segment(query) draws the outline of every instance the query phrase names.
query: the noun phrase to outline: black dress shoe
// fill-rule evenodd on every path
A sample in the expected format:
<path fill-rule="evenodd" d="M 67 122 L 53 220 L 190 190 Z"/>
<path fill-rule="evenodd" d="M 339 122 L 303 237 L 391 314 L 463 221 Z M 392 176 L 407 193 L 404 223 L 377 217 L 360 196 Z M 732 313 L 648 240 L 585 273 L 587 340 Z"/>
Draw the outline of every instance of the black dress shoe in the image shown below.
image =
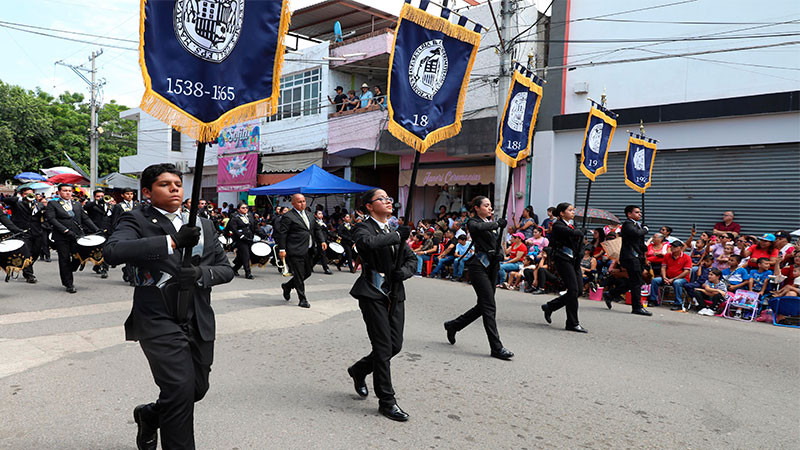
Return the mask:
<path fill-rule="evenodd" d="M 283 293 L 283 298 L 287 301 L 291 300 L 290 299 L 291 289 L 292 288 L 285 285 L 286 284 L 281 284 L 281 286 Z"/>
<path fill-rule="evenodd" d="M 653 314 L 643 307 L 635 309 L 630 313 L 637 315 L 650 316 Z"/>
<path fill-rule="evenodd" d="M 355 392 L 361 397 L 367 397 L 369 393 L 366 383 L 365 378 L 355 376 L 352 371 L 352 368 L 348 368 L 347 372 L 352 379 L 353 379 Z"/>
<path fill-rule="evenodd" d="M 144 410 L 149 406 L 144 404 L 136 407 L 133 412 L 134 419 L 138 427 L 136 442 L 137 444 L 137 449 L 142 450 L 157 450 L 157 441 L 158 439 L 157 428 L 148 423 L 143 416 Z"/>
<path fill-rule="evenodd" d="M 101 271 L 101 279 L 106 279 L 108 278 L 108 274 L 107 271 L 103 271 L 102 273 Z"/>
<path fill-rule="evenodd" d="M 611 296 L 606 293 L 605 292 L 602 296 L 604 302 L 609 310 L 612 309 L 612 303 Z"/>
<path fill-rule="evenodd" d="M 250 280 L 254 279 L 254 276 L 252 274 L 248 274 L 244 277 L 247 279 L 251 279 Z"/>
<path fill-rule="evenodd" d="M 339 265 L 337 265 L 337 271 L 341 272 L 341 266 Z"/>
<path fill-rule="evenodd" d="M 66 288 L 66 292 L 71 293 L 75 293 L 77 292 L 74 286 L 69 286 L 67 287 Z"/>
<path fill-rule="evenodd" d="M 545 319 L 548 324 L 552 323 L 551 318 L 552 311 L 550 311 L 546 304 L 541 306 L 542 311 L 543 310 Z"/>
<path fill-rule="evenodd" d="M 234 276 L 236 277 L 240 277 L 240 275 L 238 271 L 236 270 L 234 270 Z"/>
<path fill-rule="evenodd" d="M 504 360 L 509 360 L 514 357 L 514 353 L 509 350 L 505 348 L 501 348 L 501 349 L 496 351 L 492 351 L 491 354 L 492 357 Z"/>
<path fill-rule="evenodd" d="M 310 305 L 308 301 L 304 299 L 299 302 L 298 306 L 304 308 L 310 308 Z"/>
<path fill-rule="evenodd" d="M 566 327 L 566 330 L 575 332 L 584 333 L 588 333 L 588 330 L 579 325 L 575 325 L 577 326 L 570 327 Z"/>
<path fill-rule="evenodd" d="M 456 330 L 452 327 L 452 323 L 453 322 L 449 321 L 444 323 L 444 327 L 446 331 L 447 337 L 448 342 L 452 345 L 456 344 L 456 336 L 457 330 Z"/>
<path fill-rule="evenodd" d="M 386 417 L 392 420 L 403 422 L 408 420 L 409 415 L 402 410 L 398 405 L 395 404 L 387 407 L 381 406 L 379 408 L 379 412 Z"/>
<path fill-rule="evenodd" d="M 27 283 L 34 284 L 38 281 L 35 276 L 30 276 L 25 279 Z"/>
<path fill-rule="evenodd" d="M 328 275 L 332 275 L 333 274 L 329 269 L 325 269 L 324 272 L 324 274 Z"/>

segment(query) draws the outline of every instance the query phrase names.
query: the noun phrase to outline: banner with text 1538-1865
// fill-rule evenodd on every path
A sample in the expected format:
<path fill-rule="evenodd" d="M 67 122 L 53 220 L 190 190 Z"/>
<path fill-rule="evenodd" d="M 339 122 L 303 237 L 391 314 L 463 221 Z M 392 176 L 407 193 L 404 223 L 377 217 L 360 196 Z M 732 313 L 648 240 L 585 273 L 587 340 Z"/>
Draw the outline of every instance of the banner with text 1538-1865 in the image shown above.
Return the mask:
<path fill-rule="evenodd" d="M 390 59 L 388 98 L 389 121 L 388 129 L 392 135 L 422 153 L 436 143 L 458 134 L 461 129 L 461 121 L 469 78 L 480 43 L 480 24 L 473 31 L 465 27 L 467 20 L 463 15 L 458 24 L 449 22 L 450 10 L 444 7 L 441 16 L 435 16 L 406 3 L 402 9 L 395 33 L 394 45 Z M 423 1 L 419 5 L 426 8 L 429 2 Z"/>
<path fill-rule="evenodd" d="M 657 148 L 657 144 L 650 139 L 631 136 L 629 140 L 625 163 L 625 182 L 627 186 L 636 191 L 643 194 L 651 184 L 651 176 Z"/>
<path fill-rule="evenodd" d="M 139 57 L 146 89 L 141 104 L 142 110 L 187 135 L 202 142 L 213 142 L 223 127 L 273 113 L 277 106 L 281 68 L 284 58 L 284 39 L 289 27 L 290 17 L 287 0 L 254 1 L 250 0 L 141 0 Z"/>
<path fill-rule="evenodd" d="M 589 116 L 581 150 L 581 163 L 580 168 L 583 174 L 592 181 L 598 176 L 606 172 L 607 168 L 607 161 L 608 149 L 617 125 L 615 114 L 601 107 L 592 106 Z"/>
<path fill-rule="evenodd" d="M 514 71 L 500 127 L 498 143 L 496 147 L 496 157 L 511 167 L 516 167 L 518 162 L 528 156 L 531 150 L 533 133 L 542 95 L 542 80 L 529 72 L 530 77 L 522 74 L 519 69 Z"/>

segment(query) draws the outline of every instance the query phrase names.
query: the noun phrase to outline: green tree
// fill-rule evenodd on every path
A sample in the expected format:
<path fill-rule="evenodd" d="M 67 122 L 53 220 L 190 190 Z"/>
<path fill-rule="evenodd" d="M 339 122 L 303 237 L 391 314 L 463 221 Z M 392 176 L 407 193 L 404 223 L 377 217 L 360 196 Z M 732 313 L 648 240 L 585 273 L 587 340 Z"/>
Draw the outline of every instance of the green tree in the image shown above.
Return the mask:
<path fill-rule="evenodd" d="M 18 86 L 12 86 L 0 81 L 0 182 L 11 178 L 18 173 L 30 170 L 37 171 L 41 163 L 48 158 L 47 148 L 54 135 L 52 118 L 48 112 L 48 103 L 35 92 L 25 90 Z"/>

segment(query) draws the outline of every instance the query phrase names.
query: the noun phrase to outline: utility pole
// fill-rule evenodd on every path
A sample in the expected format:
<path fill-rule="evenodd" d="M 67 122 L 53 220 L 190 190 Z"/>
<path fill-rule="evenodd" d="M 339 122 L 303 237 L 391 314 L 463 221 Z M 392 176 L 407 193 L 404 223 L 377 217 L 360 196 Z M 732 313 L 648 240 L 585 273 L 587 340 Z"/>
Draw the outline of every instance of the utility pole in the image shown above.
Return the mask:
<path fill-rule="evenodd" d="M 510 79 L 509 71 L 511 67 L 512 37 L 512 26 L 511 19 L 514 14 L 512 7 L 512 0 L 501 0 L 500 21 L 497 27 L 500 42 L 498 46 L 499 50 L 499 76 L 497 88 L 497 125 L 495 130 L 499 130 L 501 125 L 504 106 L 508 92 Z M 503 198 L 505 194 L 505 187 L 508 181 L 509 170 L 507 165 L 496 158 L 495 165 L 495 183 L 493 210 L 502 211 L 507 199 Z M 510 198 L 514 199 L 513 186 Z"/>
<path fill-rule="evenodd" d="M 98 127 L 97 112 L 97 92 L 100 87 L 105 84 L 105 80 L 96 81 L 96 66 L 95 61 L 97 57 L 103 54 L 103 50 L 101 49 L 92 53 L 88 60 L 91 62 L 91 71 L 81 66 L 76 66 L 59 61 L 55 62 L 56 65 L 62 65 L 68 67 L 85 82 L 89 85 L 91 94 L 90 113 L 90 126 L 89 130 L 90 146 L 90 190 L 94 191 L 97 185 L 98 171 L 98 138 L 102 128 Z M 88 79 L 81 72 L 89 72 L 92 79 Z"/>

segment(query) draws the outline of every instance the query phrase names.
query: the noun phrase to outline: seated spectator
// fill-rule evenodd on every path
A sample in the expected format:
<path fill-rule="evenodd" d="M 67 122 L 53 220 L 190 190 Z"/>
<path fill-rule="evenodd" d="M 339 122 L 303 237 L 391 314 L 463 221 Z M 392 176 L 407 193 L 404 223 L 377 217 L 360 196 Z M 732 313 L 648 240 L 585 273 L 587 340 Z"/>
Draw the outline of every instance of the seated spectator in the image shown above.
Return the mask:
<path fill-rule="evenodd" d="M 722 221 L 715 224 L 714 228 L 712 233 L 716 236 L 720 236 L 724 234 L 731 233 L 737 238 L 741 232 L 741 228 L 740 225 L 734 222 L 734 214 L 733 210 L 723 211 Z"/>
<path fill-rule="evenodd" d="M 455 220 L 453 223 L 451 230 L 452 229 L 454 233 L 454 237 L 457 239 L 461 236 L 466 236 L 466 232 L 463 229 L 463 222 L 459 220 Z"/>
<path fill-rule="evenodd" d="M 544 230 L 545 236 L 549 238 L 550 232 L 551 232 L 552 224 L 557 220 L 554 215 L 555 207 L 549 207 L 547 210 L 547 218 L 542 221 L 541 226 Z"/>
<path fill-rule="evenodd" d="M 646 258 L 655 274 L 656 273 L 660 273 L 660 270 L 665 257 L 669 251 L 669 243 L 664 241 L 664 235 L 660 232 L 656 232 L 652 238 L 651 243 L 647 245 L 647 249 Z"/>
<path fill-rule="evenodd" d="M 758 269 L 758 260 L 765 257 L 769 262 L 769 267 L 773 266 L 778 262 L 779 252 L 775 245 L 776 236 L 775 235 L 767 233 L 758 238 L 758 243 L 752 245 L 743 252 L 743 257 L 750 257 L 747 268 L 752 271 Z"/>
<path fill-rule="evenodd" d="M 436 266 L 427 277 L 431 278 L 437 276 L 445 266 L 453 264 L 455 259 L 454 252 L 456 246 L 456 242 L 453 238 L 453 232 L 450 230 L 446 230 L 445 235 L 444 248 L 438 257 L 438 261 Z"/>
<path fill-rule="evenodd" d="M 596 291 L 596 278 L 598 263 L 596 258 L 592 255 L 593 251 L 592 247 L 588 246 L 584 248 L 583 258 L 580 263 L 580 266 L 583 278 L 583 291 L 585 292 L 589 290 Z M 594 287 L 594 289 L 590 288 Z"/>
<path fill-rule="evenodd" d="M 795 280 L 794 269 L 800 269 L 800 249 L 793 251 L 792 259 L 792 263 L 788 264 L 781 268 L 781 275 L 786 278 L 783 283 L 785 285 L 792 285 Z"/>
<path fill-rule="evenodd" d="M 769 277 L 774 274 L 769 268 L 771 267 L 769 258 L 762 257 L 757 259 L 757 269 L 750 270 L 749 275 L 749 290 L 751 291 L 758 292 L 761 297 L 767 292 L 767 290 L 769 283 Z"/>
<path fill-rule="evenodd" d="M 592 241 L 590 243 L 591 248 L 593 249 L 592 256 L 596 258 L 600 263 L 600 260 L 604 258 L 605 254 L 605 250 L 603 249 L 602 244 L 606 239 L 606 234 L 604 228 L 600 227 L 595 229 L 592 231 L 593 235 Z"/>
<path fill-rule="evenodd" d="M 462 281 L 465 264 L 474 253 L 474 249 L 470 248 L 471 242 L 467 240 L 467 236 L 465 233 L 458 236 L 454 255 L 456 259 L 455 259 L 454 263 L 453 280 Z"/>
<path fill-rule="evenodd" d="M 412 230 L 412 232 L 407 242 L 412 251 L 416 251 L 420 248 L 422 244 L 422 240 L 420 239 L 419 235 L 416 230 Z"/>
<path fill-rule="evenodd" d="M 714 257 L 714 263 L 713 267 L 721 269 L 725 267 L 719 267 L 719 259 L 725 252 L 725 247 L 730 246 L 733 253 L 740 254 L 741 252 L 735 247 L 734 242 L 735 238 L 734 238 L 732 233 L 728 233 L 719 236 L 717 242 L 709 247 L 709 253 Z"/>
<path fill-rule="evenodd" d="M 528 247 L 529 254 L 534 254 L 532 255 L 537 256 L 541 253 L 542 249 L 549 246 L 549 240 L 544 236 L 542 227 L 535 226 L 532 233 L 532 237 L 525 242 Z"/>
<path fill-rule="evenodd" d="M 800 296 L 800 265 L 795 266 L 786 267 L 792 270 L 793 283 L 790 284 L 786 284 L 776 291 L 774 292 L 773 297 L 796 296 Z"/>
<path fill-rule="evenodd" d="M 529 287 L 534 286 L 530 293 L 535 294 L 543 294 L 548 283 L 558 283 L 559 279 L 552 264 L 550 256 L 551 251 L 551 247 L 545 247 L 542 252 L 542 256 L 536 266 L 536 270 L 527 269 L 523 270 L 523 275 Z"/>
<path fill-rule="evenodd" d="M 796 248 L 789 242 L 790 236 L 786 231 L 780 230 L 774 234 L 776 239 L 775 242 L 775 248 L 777 248 L 779 253 L 779 262 L 788 261 L 792 256 Z"/>
<path fill-rule="evenodd" d="M 725 283 L 721 280 L 722 274 L 720 269 L 712 268 L 709 272 L 707 281 L 700 287 L 694 291 L 693 295 L 698 304 L 697 308 L 699 314 L 713 316 L 726 299 L 727 287 Z M 710 308 L 706 305 L 706 301 L 712 301 Z"/>
<path fill-rule="evenodd" d="M 502 263 L 499 266 L 497 278 L 497 287 L 506 288 L 509 286 L 503 284 L 506 280 L 507 272 L 513 270 L 519 270 L 521 261 L 527 253 L 527 248 L 524 243 L 522 233 L 514 233 L 511 237 L 512 239 L 510 248 L 506 252 L 506 257 Z"/>
<path fill-rule="evenodd" d="M 343 92 L 343 87 L 338 85 L 335 89 L 336 94 L 333 100 L 330 96 L 326 96 L 331 104 L 335 105 L 335 112 L 340 112 L 345 111 L 346 105 L 347 96 Z"/>
<path fill-rule="evenodd" d="M 603 298 L 607 296 L 613 301 L 618 302 L 622 300 L 622 294 L 628 291 L 627 278 L 628 278 L 627 271 L 619 265 L 618 261 L 611 260 L 610 264 L 604 277 L 599 281 L 599 285 L 604 288 Z"/>
<path fill-rule="evenodd" d="M 418 262 L 417 265 L 417 269 L 415 275 L 421 276 L 422 272 L 423 262 L 431 260 L 433 254 L 438 250 L 438 246 L 434 243 L 432 231 L 429 230 L 424 232 L 424 237 L 422 246 L 416 252 Z"/>
<path fill-rule="evenodd" d="M 749 287 L 749 271 L 743 267 L 739 267 L 742 260 L 741 255 L 734 254 L 730 256 L 729 264 L 730 268 L 722 270 L 723 280 L 728 286 L 728 291 L 733 292 L 741 288 Z"/>
<path fill-rule="evenodd" d="M 517 290 L 524 276 L 524 271 L 527 269 L 535 269 L 535 264 L 532 257 L 529 255 L 524 255 L 521 266 L 519 270 L 510 272 L 508 276 L 509 280 L 507 284 L 507 288 L 513 290 Z"/>
<path fill-rule="evenodd" d="M 722 254 L 717 256 L 711 255 L 715 257 L 712 267 L 717 268 L 721 270 L 726 269 L 730 267 L 730 257 L 736 254 L 735 252 L 736 248 L 733 243 L 729 241 L 722 248 Z"/>
<path fill-rule="evenodd" d="M 369 90 L 369 86 L 366 82 L 361 85 L 361 94 L 359 97 L 360 103 L 358 108 L 367 108 L 370 104 L 373 97 L 373 93 Z"/>
<path fill-rule="evenodd" d="M 684 287 L 689 297 L 693 297 L 694 288 L 695 289 L 699 288 L 708 281 L 708 275 L 712 267 L 713 261 L 713 255 L 705 254 L 695 270 L 690 275 L 690 282 Z"/>
<path fill-rule="evenodd" d="M 385 94 L 383 94 L 382 90 L 377 84 L 373 88 L 373 97 L 374 98 L 370 99 L 369 106 L 379 106 L 383 110 L 386 106 L 386 99 Z"/>
<path fill-rule="evenodd" d="M 702 238 L 697 240 L 694 248 L 690 250 L 690 255 L 693 265 L 698 265 L 709 249 L 708 242 Z"/>
<path fill-rule="evenodd" d="M 537 228 L 537 224 L 531 216 L 532 212 L 532 206 L 530 210 L 528 208 L 524 209 L 522 213 L 518 224 L 514 221 L 515 228 L 515 232 L 519 232 L 523 234 L 524 240 L 533 239 L 533 230 Z"/>
<path fill-rule="evenodd" d="M 659 231 L 663 236 L 663 240 L 668 243 L 670 243 L 676 240 L 678 239 L 674 237 L 673 238 L 671 234 L 673 231 L 672 227 L 667 226 L 662 226 Z"/>
<path fill-rule="evenodd" d="M 670 253 L 665 258 L 661 268 L 661 276 L 654 278 L 651 283 L 650 300 L 653 304 L 658 304 L 659 287 L 663 285 L 672 285 L 675 291 L 675 301 L 671 309 L 674 310 L 681 310 L 683 305 L 683 299 L 684 287 L 688 282 L 692 264 L 690 257 L 683 252 L 683 243 L 676 240 L 670 244 Z"/>

